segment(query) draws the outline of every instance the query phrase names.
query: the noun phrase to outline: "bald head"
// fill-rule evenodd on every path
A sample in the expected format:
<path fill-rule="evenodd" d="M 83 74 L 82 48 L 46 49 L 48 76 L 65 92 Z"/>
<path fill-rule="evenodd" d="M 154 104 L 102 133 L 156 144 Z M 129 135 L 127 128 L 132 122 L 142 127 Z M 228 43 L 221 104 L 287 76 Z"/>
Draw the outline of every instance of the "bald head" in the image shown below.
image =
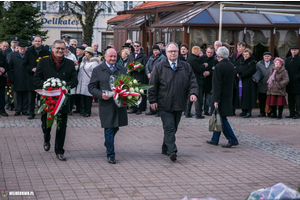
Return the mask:
<path fill-rule="evenodd" d="M 109 65 L 114 65 L 116 63 L 117 59 L 117 53 L 115 49 L 111 48 L 109 49 L 107 49 L 104 56 L 106 61 Z"/>

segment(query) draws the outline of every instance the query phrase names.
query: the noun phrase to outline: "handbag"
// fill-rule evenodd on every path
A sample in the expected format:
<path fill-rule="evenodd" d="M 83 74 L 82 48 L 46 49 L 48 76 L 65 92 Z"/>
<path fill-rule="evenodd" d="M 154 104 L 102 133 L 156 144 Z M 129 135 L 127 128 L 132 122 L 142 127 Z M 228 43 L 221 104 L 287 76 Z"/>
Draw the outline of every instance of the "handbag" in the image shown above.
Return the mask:
<path fill-rule="evenodd" d="M 218 109 L 219 108 L 215 108 L 209 121 L 209 131 L 216 132 L 222 132 L 223 130 L 223 126 L 221 116 Z"/>
<path fill-rule="evenodd" d="M 255 74 L 252 75 L 252 80 L 256 83 L 257 83 L 264 77 L 263 73 L 259 70 L 257 70 Z"/>

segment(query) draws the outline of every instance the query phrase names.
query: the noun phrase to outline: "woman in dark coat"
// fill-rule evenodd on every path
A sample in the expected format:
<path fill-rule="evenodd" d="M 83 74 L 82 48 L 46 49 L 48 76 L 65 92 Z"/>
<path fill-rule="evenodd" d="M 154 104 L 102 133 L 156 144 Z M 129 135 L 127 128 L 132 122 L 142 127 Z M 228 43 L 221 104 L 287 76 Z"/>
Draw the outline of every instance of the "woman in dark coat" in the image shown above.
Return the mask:
<path fill-rule="evenodd" d="M 267 105 L 271 106 L 272 110 L 272 112 L 271 117 L 274 118 L 278 117 L 280 120 L 282 117 L 283 108 L 286 104 L 287 106 L 286 97 L 286 87 L 289 82 L 289 78 L 288 73 L 284 66 L 284 61 L 280 58 L 275 58 L 274 61 L 275 67 L 271 70 L 269 78 L 267 82 L 268 84 L 267 95 Z M 277 112 L 276 108 L 278 105 L 278 115 L 277 117 Z"/>
<path fill-rule="evenodd" d="M 242 109 L 242 113 L 240 113 L 240 117 L 247 118 L 251 117 L 252 108 L 256 108 L 257 91 L 255 83 L 252 79 L 252 75 L 256 72 L 256 64 L 255 59 L 252 55 L 252 51 L 250 49 L 246 48 L 243 53 L 243 59 L 240 64 L 237 68 L 237 75 L 236 75 L 239 79 L 239 92 L 240 106 Z"/>

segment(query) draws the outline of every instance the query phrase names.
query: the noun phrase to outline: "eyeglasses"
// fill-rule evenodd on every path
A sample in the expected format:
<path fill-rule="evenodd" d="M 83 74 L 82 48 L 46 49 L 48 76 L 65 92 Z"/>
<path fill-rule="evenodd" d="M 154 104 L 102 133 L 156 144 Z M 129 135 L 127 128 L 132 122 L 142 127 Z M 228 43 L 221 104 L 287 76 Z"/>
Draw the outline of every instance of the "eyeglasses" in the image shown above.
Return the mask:
<path fill-rule="evenodd" d="M 178 53 L 178 51 L 174 50 L 176 51 L 166 51 L 169 53 Z"/>
<path fill-rule="evenodd" d="M 141 47 L 138 45 L 134 45 L 134 47 Z"/>
<path fill-rule="evenodd" d="M 76 44 L 71 44 L 71 46 L 76 46 Z"/>
<path fill-rule="evenodd" d="M 65 48 L 55 47 L 55 49 L 60 50 L 65 50 Z"/>

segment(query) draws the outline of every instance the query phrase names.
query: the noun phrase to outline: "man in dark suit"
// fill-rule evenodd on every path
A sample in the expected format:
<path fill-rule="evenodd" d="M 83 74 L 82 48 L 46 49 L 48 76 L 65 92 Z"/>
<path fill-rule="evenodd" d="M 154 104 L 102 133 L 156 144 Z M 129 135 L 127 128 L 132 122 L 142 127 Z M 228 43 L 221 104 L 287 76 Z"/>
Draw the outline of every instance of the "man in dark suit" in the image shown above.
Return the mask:
<path fill-rule="evenodd" d="M 90 82 L 88 86 L 89 92 L 98 99 L 99 114 L 101 125 L 104 129 L 105 143 L 104 142 L 107 152 L 107 159 L 110 164 L 115 164 L 116 162 L 115 158 L 114 143 L 114 139 L 117 132 L 120 126 L 126 126 L 128 123 L 126 107 L 118 107 L 115 103 L 113 98 L 109 98 L 104 91 L 106 90 L 111 91 L 109 84 L 109 80 L 111 75 L 117 76 L 121 74 L 126 74 L 126 69 L 120 65 L 116 64 L 117 56 L 117 52 L 111 48 L 106 51 L 105 56 L 105 62 L 98 66 L 93 70 Z"/>
<path fill-rule="evenodd" d="M 34 108 L 35 110 L 35 106 L 36 92 L 34 91 L 36 88 L 33 82 L 33 77 L 35 73 L 37 64 L 41 59 L 45 57 L 49 57 L 50 53 L 48 50 L 42 47 L 42 40 L 41 36 L 37 35 L 34 39 L 34 44 L 32 47 L 28 48 L 25 54 L 23 65 L 27 72 L 27 80 L 28 100 L 28 115 L 29 113 L 28 119 L 34 119 L 35 115 Z"/>
<path fill-rule="evenodd" d="M 232 116 L 232 103 L 231 105 L 233 92 L 232 90 L 233 84 L 232 78 L 233 79 L 235 75 L 234 71 L 234 67 L 228 59 L 229 53 L 228 49 L 225 47 L 219 47 L 217 51 L 217 58 L 219 62 L 216 66 L 214 71 L 212 83 L 212 94 L 211 98 L 212 108 L 218 108 L 222 118 L 223 128 L 223 132 L 229 143 L 221 147 L 229 148 L 233 146 L 239 145 L 238 141 L 226 117 L 228 116 Z M 213 132 L 213 135 L 211 139 L 206 141 L 209 144 L 214 145 L 218 145 L 221 132 Z"/>
<path fill-rule="evenodd" d="M 147 55 L 144 52 L 141 48 L 141 42 L 137 41 L 135 42 L 134 43 L 134 47 L 135 51 L 134 53 L 129 55 L 128 62 L 128 63 L 135 62 L 140 62 L 144 67 L 140 72 L 136 71 L 130 71 L 130 75 L 136 79 L 138 81 L 143 84 L 148 84 L 148 79 L 145 72 L 145 67 L 147 63 L 148 59 Z M 141 112 L 146 110 L 147 100 L 146 91 L 143 92 L 146 94 L 142 95 L 142 101 L 138 106 L 134 106 L 130 112 L 128 112 L 129 114 L 134 113 L 135 113 L 138 115 L 143 113 Z"/>
<path fill-rule="evenodd" d="M 18 45 L 18 52 L 12 52 L 9 57 L 8 63 L 9 67 L 8 76 L 10 82 L 13 86 L 12 88 L 14 92 L 14 96 L 15 116 L 19 116 L 22 112 L 23 115 L 28 115 L 28 96 L 26 80 L 27 78 L 27 73 L 23 65 L 24 58 L 27 47 L 27 42 L 22 42 L 21 40 Z"/>
<path fill-rule="evenodd" d="M 179 59 L 183 61 L 187 61 L 188 57 L 188 45 L 184 43 L 180 45 L 180 52 Z"/>
<path fill-rule="evenodd" d="M 164 134 L 164 138 L 162 148 L 162 154 L 169 155 L 171 161 L 177 161 L 177 147 L 175 143 L 176 139 L 175 137 L 182 114 L 186 107 L 186 103 L 188 98 L 193 102 L 197 101 L 198 90 L 195 76 L 189 63 L 182 61 L 178 59 L 178 53 L 179 49 L 177 44 L 171 41 L 166 48 L 167 59 L 155 65 L 151 74 L 150 83 L 153 87 L 149 89 L 149 100 L 151 107 L 154 111 L 158 109 L 160 113 L 163 124 Z"/>
<path fill-rule="evenodd" d="M 7 84 L 6 79 L 7 79 L 6 75 L 5 75 L 8 70 L 8 66 L 6 58 L 4 55 L 0 54 L 0 115 L 4 116 L 8 116 L 8 115 L 5 110 L 5 87 Z"/>
<path fill-rule="evenodd" d="M 53 51 L 50 56 L 47 57 L 40 60 L 37 66 L 33 81 L 37 88 L 43 88 L 43 83 L 49 78 L 58 78 L 62 81 L 65 81 L 67 85 L 73 88 L 77 86 L 78 82 L 77 78 L 77 74 L 74 66 L 74 62 L 64 57 L 64 52 L 66 47 L 65 43 L 61 40 L 56 40 L 53 44 Z M 61 120 L 56 130 L 55 145 L 55 151 L 57 158 L 61 161 L 65 161 L 66 159 L 64 155 L 65 150 L 63 148 L 65 139 L 66 131 L 67 124 L 68 114 L 71 110 L 70 99 L 68 99 L 66 105 L 61 108 L 60 112 L 61 116 Z M 50 148 L 51 128 L 47 128 L 47 114 L 42 114 L 41 118 L 42 122 L 42 128 L 44 135 L 44 150 L 49 152 Z"/>

